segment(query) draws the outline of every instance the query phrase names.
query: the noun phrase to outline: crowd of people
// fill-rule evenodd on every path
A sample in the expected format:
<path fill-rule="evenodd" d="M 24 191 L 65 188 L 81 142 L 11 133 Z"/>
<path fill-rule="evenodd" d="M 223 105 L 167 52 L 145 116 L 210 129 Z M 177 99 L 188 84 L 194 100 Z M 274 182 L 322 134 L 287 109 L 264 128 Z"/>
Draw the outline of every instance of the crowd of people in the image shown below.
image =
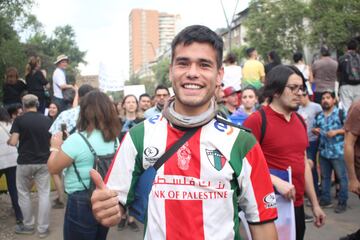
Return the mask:
<path fill-rule="evenodd" d="M 87 84 L 77 86 L 68 83 L 65 72 L 70 59 L 65 55 L 58 56 L 55 62 L 56 68 L 52 76 L 52 88 L 38 57 L 31 57 L 26 67 L 25 80 L 21 80 L 17 70 L 12 67 L 7 68 L 3 92 L 3 105 L 0 109 L 0 176 L 5 173 L 16 219 L 15 234 L 33 234 L 36 230 L 40 239 L 49 236 L 49 219 L 51 208 L 65 208 L 63 231 L 64 239 L 106 239 L 108 227 L 117 225 L 119 231 L 127 227 L 136 232 L 140 229 L 132 213 L 131 206 L 137 196 L 136 185 L 146 171 L 191 129 L 195 133 L 171 155 L 157 171 L 148 199 L 144 239 L 240 239 L 238 213 L 242 209 L 250 226 L 252 239 L 278 239 L 274 221 L 278 216 L 276 208 L 275 191 L 294 203 L 296 239 L 304 239 L 306 223 L 313 221 L 318 228 L 325 224 L 326 216 L 322 209 L 333 207 L 331 188 L 334 181 L 337 201 L 334 211 L 339 214 L 347 211 L 348 191 L 360 194 L 360 141 L 357 137 L 360 133 L 360 57 L 356 40 L 350 40 L 345 54 L 336 61 L 326 46 L 320 48 L 321 57 L 310 65 L 306 64 L 302 52 L 294 52 L 292 65 L 285 65 L 275 50 L 269 51 L 266 65 L 260 61 L 256 49 L 251 47 L 246 50 L 247 59 L 240 67 L 234 54 L 229 52 L 223 63 L 223 42 L 218 35 L 206 27 L 195 25 L 184 29 L 173 39 L 169 77 L 174 93 L 172 97 L 168 88 L 160 85 L 156 87 L 153 97 L 146 93 L 138 97 L 129 93 L 116 103 L 103 92 Z M 96 162 L 104 156 L 114 158 L 105 178 L 93 170 Z M 271 173 L 270 169 L 285 170 L 292 169 L 292 184 Z M 34 184 L 39 195 L 37 218 L 34 217 L 30 194 Z M 54 180 L 57 198 L 50 202 L 50 178 Z M 341 239 L 360 239 L 360 230 Z M 312 215 L 305 214 L 304 204 L 311 206 Z M 46 100 L 50 88 L 53 92 L 51 101 Z M 217 219 L 222 219 L 221 232 Z"/>

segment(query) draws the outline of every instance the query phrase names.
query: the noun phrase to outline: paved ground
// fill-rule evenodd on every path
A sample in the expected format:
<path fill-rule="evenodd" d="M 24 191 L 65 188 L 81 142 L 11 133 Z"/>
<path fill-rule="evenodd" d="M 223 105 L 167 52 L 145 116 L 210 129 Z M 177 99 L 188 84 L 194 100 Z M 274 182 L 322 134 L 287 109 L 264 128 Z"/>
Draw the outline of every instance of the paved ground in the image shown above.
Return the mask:
<path fill-rule="evenodd" d="M 320 229 L 315 228 L 312 223 L 308 223 L 305 239 L 308 240 L 316 240 L 320 239 L 329 240 L 336 240 L 343 236 L 360 228 L 360 201 L 358 197 L 353 194 L 350 194 L 350 198 L 348 203 L 349 207 L 345 213 L 341 214 L 335 214 L 332 209 L 325 209 L 327 216 L 327 221 L 325 226 Z M 13 233 L 15 222 L 14 215 L 11 206 L 9 196 L 5 194 L 0 194 L 0 240 L 11 240 L 15 239 L 24 240 L 34 240 L 39 238 L 35 234 L 28 236 L 20 236 Z M 46 239 L 57 240 L 62 240 L 62 231 L 64 210 L 52 210 L 51 214 L 50 233 L 49 237 Z M 120 232 L 115 228 L 111 228 L 108 237 L 109 240 L 115 239 L 118 240 L 138 240 L 142 239 L 142 232 L 134 233 L 127 228 Z M 34 203 L 36 200 L 36 194 L 33 194 Z M 306 208 L 307 213 L 311 211 Z M 36 207 L 34 204 L 34 210 Z"/>

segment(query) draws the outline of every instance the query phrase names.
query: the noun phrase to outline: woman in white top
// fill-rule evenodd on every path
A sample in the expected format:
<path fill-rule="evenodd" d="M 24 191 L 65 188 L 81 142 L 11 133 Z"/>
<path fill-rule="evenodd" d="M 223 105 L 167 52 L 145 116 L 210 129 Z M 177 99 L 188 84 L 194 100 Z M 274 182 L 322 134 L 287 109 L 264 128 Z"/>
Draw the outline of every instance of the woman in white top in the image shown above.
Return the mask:
<path fill-rule="evenodd" d="M 301 52 L 297 52 L 293 55 L 294 65 L 294 66 L 298 68 L 299 70 L 303 75 L 306 80 L 306 84 L 309 95 L 312 95 L 313 76 L 311 68 L 309 65 L 305 64 L 303 57 L 303 55 Z"/>
<path fill-rule="evenodd" d="M 0 107 L 0 179 L 4 173 L 6 177 L 8 191 L 10 195 L 12 206 L 15 212 L 16 220 L 16 224 L 22 224 L 23 216 L 20 207 L 18 203 L 18 198 L 16 184 L 16 174 L 17 158 L 18 154 L 16 148 L 8 145 L 7 142 L 10 136 L 9 132 L 11 128 L 11 119 L 8 113 L 4 107 Z"/>

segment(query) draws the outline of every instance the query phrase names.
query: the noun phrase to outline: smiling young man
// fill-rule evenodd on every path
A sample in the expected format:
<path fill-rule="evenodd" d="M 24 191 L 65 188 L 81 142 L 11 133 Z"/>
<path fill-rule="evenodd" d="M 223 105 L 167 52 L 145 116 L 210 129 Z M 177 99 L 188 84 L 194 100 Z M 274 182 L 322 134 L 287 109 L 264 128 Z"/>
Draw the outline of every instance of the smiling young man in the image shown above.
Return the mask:
<path fill-rule="evenodd" d="M 275 198 L 267 166 L 259 145 L 253 136 L 246 131 L 232 126 L 222 119 L 216 118 L 216 105 L 214 97 L 216 86 L 220 85 L 223 73 L 222 62 L 223 43 L 220 37 L 206 27 L 195 25 L 186 28 L 175 37 L 172 44 L 172 58 L 169 74 L 175 94 L 167 103 L 161 115 L 156 115 L 131 129 L 124 139 L 104 183 L 95 171 L 90 172 L 97 187 L 92 196 L 93 212 L 98 221 L 107 226 L 111 226 L 118 223 L 124 211 L 123 205 L 130 205 L 134 198 L 135 187 L 140 174 L 150 166 L 189 129 L 197 127 L 195 134 L 172 155 L 158 170 L 150 193 L 144 239 L 240 239 L 237 201 L 244 212 L 249 223 L 253 239 L 278 239 L 273 220 L 277 218 Z"/>
<path fill-rule="evenodd" d="M 290 166 L 292 170 L 292 180 L 293 184 L 286 182 L 275 176 L 271 175 L 272 182 L 278 192 L 286 198 L 294 200 L 296 228 L 296 239 L 303 239 L 305 232 L 305 219 L 303 203 L 303 198 L 305 191 L 311 202 L 315 219 L 315 224 L 318 228 L 323 225 L 325 216 L 319 205 L 314 189 L 310 166 L 308 165 L 305 151 L 308 144 L 306 128 L 299 116 L 295 113 L 298 109 L 300 104 L 300 97 L 305 89 L 305 80 L 297 68 L 290 66 L 281 65 L 274 68 L 270 71 L 267 77 L 263 96 L 268 98 L 269 106 L 262 107 L 266 116 L 262 119 L 260 111 L 254 113 L 244 122 L 244 126 L 250 128 L 260 143 L 269 167 L 274 169 L 285 170 Z M 262 121 L 266 119 L 266 132 L 262 131 Z"/>

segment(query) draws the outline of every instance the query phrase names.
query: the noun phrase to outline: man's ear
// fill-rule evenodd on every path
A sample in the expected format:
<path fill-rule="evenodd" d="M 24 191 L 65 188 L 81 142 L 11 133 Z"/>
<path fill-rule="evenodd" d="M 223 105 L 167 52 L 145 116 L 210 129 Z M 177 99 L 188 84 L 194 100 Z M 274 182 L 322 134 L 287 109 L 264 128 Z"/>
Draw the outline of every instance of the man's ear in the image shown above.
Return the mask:
<path fill-rule="evenodd" d="M 219 86 L 221 85 L 223 79 L 224 73 L 224 68 L 225 67 L 221 66 L 218 71 L 216 82 L 216 85 Z"/>

